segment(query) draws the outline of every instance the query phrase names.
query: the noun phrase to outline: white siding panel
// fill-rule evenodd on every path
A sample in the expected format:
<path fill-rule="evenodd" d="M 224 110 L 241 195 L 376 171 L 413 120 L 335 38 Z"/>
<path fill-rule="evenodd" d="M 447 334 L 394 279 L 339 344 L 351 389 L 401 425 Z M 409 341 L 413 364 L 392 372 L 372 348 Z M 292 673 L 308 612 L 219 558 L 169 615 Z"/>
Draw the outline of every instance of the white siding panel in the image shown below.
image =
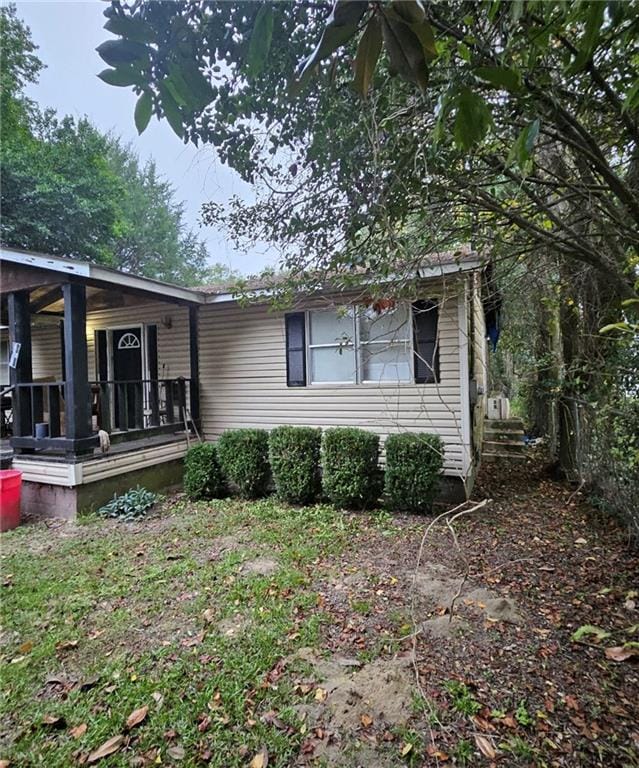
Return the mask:
<path fill-rule="evenodd" d="M 358 426 L 379 433 L 383 438 L 390 433 L 402 431 L 428 431 L 438 433 L 445 442 L 446 458 L 445 470 L 449 474 L 462 474 L 464 450 L 461 439 L 460 360 L 457 295 L 452 295 L 444 303 L 440 316 L 440 359 L 441 381 L 439 385 L 402 384 L 398 385 L 313 385 L 301 388 L 287 388 L 286 383 L 286 362 L 284 313 L 270 311 L 266 306 L 241 308 L 236 305 L 212 304 L 200 308 L 200 370 L 202 419 L 205 436 L 213 441 L 226 429 L 254 426 L 269 429 L 282 424 L 318 426 Z"/>
<path fill-rule="evenodd" d="M 46 379 L 50 381 L 62 381 L 61 331 L 58 323 L 43 325 L 33 325 L 32 330 L 32 357 L 33 377 L 35 381 Z"/>

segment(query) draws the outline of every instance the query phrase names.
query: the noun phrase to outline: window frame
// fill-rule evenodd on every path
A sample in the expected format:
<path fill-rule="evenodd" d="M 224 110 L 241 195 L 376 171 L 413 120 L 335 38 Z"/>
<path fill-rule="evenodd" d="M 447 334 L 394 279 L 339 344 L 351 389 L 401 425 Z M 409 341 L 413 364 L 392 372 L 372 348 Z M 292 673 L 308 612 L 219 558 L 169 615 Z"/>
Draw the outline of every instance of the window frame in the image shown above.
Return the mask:
<path fill-rule="evenodd" d="M 348 306 L 353 326 L 352 343 L 348 345 L 333 343 L 311 344 L 311 313 L 336 312 L 331 308 L 305 309 L 307 387 L 382 387 L 415 386 L 414 373 L 414 329 L 412 303 L 408 302 L 401 302 L 401 306 L 405 307 L 408 311 L 408 329 L 407 338 L 398 340 L 362 341 L 360 337 L 360 322 L 361 312 L 358 307 Z M 405 345 L 410 373 L 408 379 L 363 379 L 363 369 L 362 352 L 364 348 L 378 346 L 388 348 Z M 354 360 L 354 379 L 347 381 L 313 381 L 312 350 L 324 348 L 337 348 L 345 346 L 353 350 Z"/>

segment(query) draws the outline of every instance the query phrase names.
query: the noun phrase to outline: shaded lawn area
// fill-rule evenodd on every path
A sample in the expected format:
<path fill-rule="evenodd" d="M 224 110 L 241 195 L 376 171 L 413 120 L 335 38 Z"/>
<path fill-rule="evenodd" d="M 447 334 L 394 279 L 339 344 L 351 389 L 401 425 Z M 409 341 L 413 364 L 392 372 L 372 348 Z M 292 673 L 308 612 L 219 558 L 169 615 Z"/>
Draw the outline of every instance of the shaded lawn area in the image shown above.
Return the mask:
<path fill-rule="evenodd" d="M 623 531 L 597 516 L 565 487 L 546 479 L 538 462 L 484 476 L 476 497 L 490 496 L 494 502 L 458 523 L 459 551 L 444 526 L 429 535 L 415 580 L 416 559 L 428 518 L 383 513 L 340 513 L 325 505 L 295 510 L 270 499 L 252 503 L 231 500 L 194 504 L 171 498 L 154 517 L 130 524 L 92 519 L 80 525 L 61 523 L 23 527 L 2 537 L 2 698 L 0 756 L 17 766 L 86 764 L 91 754 L 111 738 L 116 750 L 99 765 L 254 766 L 321 765 L 344 766 L 458 765 L 639 766 L 638 664 L 635 657 L 619 663 L 606 658 L 604 648 L 638 639 L 637 560 L 628 552 Z M 570 639 L 586 623 L 608 631 L 609 637 L 584 636 L 581 644 Z M 450 604 L 467 570 L 467 576 L 450 618 Z"/>

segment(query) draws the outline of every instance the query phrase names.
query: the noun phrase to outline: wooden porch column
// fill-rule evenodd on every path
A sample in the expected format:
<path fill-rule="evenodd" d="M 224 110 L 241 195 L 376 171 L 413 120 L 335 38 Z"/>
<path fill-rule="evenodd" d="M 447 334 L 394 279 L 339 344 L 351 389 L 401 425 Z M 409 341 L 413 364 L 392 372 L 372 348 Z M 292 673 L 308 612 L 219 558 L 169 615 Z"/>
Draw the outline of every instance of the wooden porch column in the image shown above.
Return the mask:
<path fill-rule="evenodd" d="M 9 293 L 8 304 L 10 355 L 14 342 L 21 344 L 16 367 L 9 369 L 11 385 L 33 382 L 32 368 L 31 317 L 29 303 L 29 290 L 23 290 Z M 32 436 L 32 421 L 30 392 L 28 388 L 16 388 L 12 393 L 13 436 Z"/>
<path fill-rule="evenodd" d="M 77 440 L 91 436 L 91 396 L 88 378 L 88 367 L 86 337 L 86 289 L 84 285 L 67 283 L 63 285 L 64 311 L 64 347 L 66 380 L 65 391 L 66 440 Z"/>
<path fill-rule="evenodd" d="M 189 305 L 189 326 L 190 358 L 190 376 L 191 380 L 190 389 L 190 410 L 193 421 L 199 424 L 200 416 L 199 368 L 199 349 L 198 326 L 199 305 Z"/>

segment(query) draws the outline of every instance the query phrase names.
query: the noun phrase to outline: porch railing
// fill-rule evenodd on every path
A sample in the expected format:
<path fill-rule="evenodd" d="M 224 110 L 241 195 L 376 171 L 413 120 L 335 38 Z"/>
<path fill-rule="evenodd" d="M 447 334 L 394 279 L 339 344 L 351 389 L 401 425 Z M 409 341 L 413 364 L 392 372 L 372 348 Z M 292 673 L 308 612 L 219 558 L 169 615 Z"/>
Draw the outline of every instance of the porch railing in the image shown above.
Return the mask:
<path fill-rule="evenodd" d="M 91 412 L 91 430 L 94 435 L 86 440 L 86 449 L 95 445 L 95 431 L 102 429 L 110 433 L 112 442 L 136 438 L 149 434 L 173 431 L 185 428 L 185 412 L 188 407 L 191 383 L 189 378 L 151 380 L 99 381 L 90 382 Z M 16 449 L 66 449 L 65 432 L 65 381 L 21 383 L 14 386 L 12 396 L 20 411 L 20 420 L 13 419 L 11 443 Z"/>

